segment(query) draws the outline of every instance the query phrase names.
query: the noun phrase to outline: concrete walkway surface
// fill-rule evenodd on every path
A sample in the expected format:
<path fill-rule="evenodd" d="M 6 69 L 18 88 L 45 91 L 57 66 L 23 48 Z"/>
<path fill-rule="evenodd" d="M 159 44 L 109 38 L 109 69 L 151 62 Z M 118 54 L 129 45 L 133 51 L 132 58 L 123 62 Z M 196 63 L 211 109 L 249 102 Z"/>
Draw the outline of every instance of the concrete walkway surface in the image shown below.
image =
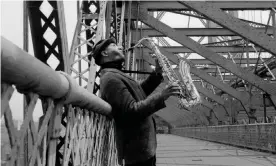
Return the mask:
<path fill-rule="evenodd" d="M 174 135 L 158 134 L 157 138 L 158 142 L 157 155 L 157 166 L 276 166 L 276 155 L 269 153 L 260 152 L 246 149 L 239 148 L 231 146 L 195 139 L 177 136 Z"/>

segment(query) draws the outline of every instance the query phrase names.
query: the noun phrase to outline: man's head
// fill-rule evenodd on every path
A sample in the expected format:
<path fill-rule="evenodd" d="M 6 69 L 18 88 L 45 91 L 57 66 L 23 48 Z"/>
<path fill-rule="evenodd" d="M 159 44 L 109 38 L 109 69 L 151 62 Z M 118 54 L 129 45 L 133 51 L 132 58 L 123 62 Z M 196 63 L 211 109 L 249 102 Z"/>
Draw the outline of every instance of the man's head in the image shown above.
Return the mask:
<path fill-rule="evenodd" d="M 95 45 L 93 49 L 93 53 L 88 57 L 90 61 L 93 56 L 96 64 L 100 66 L 105 63 L 110 62 L 123 62 L 125 59 L 124 54 L 123 56 L 122 48 L 117 46 L 116 43 L 116 41 L 112 38 L 109 39 L 101 40 L 97 43 Z"/>

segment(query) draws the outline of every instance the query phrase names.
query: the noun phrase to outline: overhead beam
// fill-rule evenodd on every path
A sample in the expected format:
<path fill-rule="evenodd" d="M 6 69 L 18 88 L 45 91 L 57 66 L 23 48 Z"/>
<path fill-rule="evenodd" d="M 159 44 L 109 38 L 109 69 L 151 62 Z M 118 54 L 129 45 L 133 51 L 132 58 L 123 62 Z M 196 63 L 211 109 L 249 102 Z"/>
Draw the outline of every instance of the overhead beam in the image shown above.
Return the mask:
<path fill-rule="evenodd" d="M 177 33 L 174 29 L 165 24 L 161 22 L 155 18 L 147 14 L 147 10 L 140 8 L 139 13 L 137 8 L 133 8 L 132 11 L 133 16 L 139 17 L 142 22 L 155 29 L 174 40 L 190 49 L 194 51 L 200 55 L 222 67 L 232 72 L 232 73 L 245 80 L 262 90 L 268 93 L 268 94 L 272 94 L 276 95 L 276 85 L 271 84 L 268 82 L 251 73 L 249 73 L 235 64 L 231 61 L 223 57 L 202 45 L 193 40 L 185 35 Z"/>
<path fill-rule="evenodd" d="M 249 60 L 246 58 L 234 58 L 235 62 L 238 64 L 247 64 L 248 61 L 249 63 L 250 64 L 256 64 L 257 60 L 257 58 L 249 58 Z M 196 65 L 215 65 L 215 64 L 207 59 L 188 59 Z M 270 58 L 263 58 L 264 61 L 268 60 Z"/>
<path fill-rule="evenodd" d="M 208 4 L 217 6 L 223 10 L 268 10 L 272 8 L 273 6 L 275 9 L 276 5 L 276 2 L 274 1 L 212 1 L 208 2 L 205 2 Z M 184 6 L 181 6 L 178 2 L 174 1 L 140 1 L 140 5 L 147 8 L 150 11 L 169 11 L 174 10 L 172 11 L 179 10 L 190 10 L 190 9 Z M 195 2 L 199 4 L 205 3 L 203 2 Z M 133 3 L 133 7 L 138 7 L 136 6 L 135 6 Z"/>
<path fill-rule="evenodd" d="M 237 78 L 237 76 L 233 75 L 228 74 L 230 73 L 225 73 L 223 72 L 221 77 L 217 72 L 215 68 L 207 69 L 202 69 L 198 68 L 201 70 L 202 70 L 207 73 L 221 81 L 222 81 L 221 78 L 222 76 L 223 78 L 224 83 L 225 81 L 228 82 L 232 80 Z M 201 78 L 193 74 L 191 74 L 191 77 L 194 82 L 197 82 L 201 80 Z M 150 65 L 155 65 L 155 63 L 152 63 L 155 61 L 150 61 L 150 64 L 149 62 L 144 65 L 152 64 Z M 267 76 L 262 77 L 262 78 L 266 77 L 270 77 L 269 75 Z M 146 72 L 145 74 L 147 74 Z"/>
<path fill-rule="evenodd" d="M 152 53 L 149 49 L 148 47 L 147 51 L 145 51 L 146 49 L 145 50 L 141 49 L 141 51 L 138 47 L 137 52 L 136 59 L 143 59 L 149 63 L 153 65 L 155 64 L 155 62 L 153 58 L 152 58 L 150 54 Z M 172 56 L 170 57 L 168 57 L 170 61 L 174 64 L 178 64 L 178 60 L 177 56 L 173 55 L 174 54 L 170 52 Z"/>
<path fill-rule="evenodd" d="M 250 52 L 255 52 L 255 50 L 251 47 L 246 48 L 239 46 L 207 46 L 205 47 L 217 53 L 242 53 L 247 51 Z M 168 51 L 174 53 L 195 53 L 195 51 L 193 51 L 186 47 L 182 46 L 161 46 L 164 48 Z M 144 53 L 147 54 L 153 53 L 152 51 L 146 48 L 141 48 Z M 256 49 L 259 53 L 260 49 L 260 48 L 256 48 Z M 261 52 L 266 52 L 263 50 L 261 50 Z"/>
<path fill-rule="evenodd" d="M 195 83 L 201 83 L 201 79 L 196 79 L 192 81 Z M 224 81 L 227 85 L 230 81 L 228 80 L 224 80 Z"/>
<path fill-rule="evenodd" d="M 209 60 L 207 59 L 189 59 L 195 66 L 202 65 L 203 65 L 207 67 L 199 67 L 203 70 L 208 73 L 211 72 L 215 72 L 216 70 L 216 66 L 218 66 Z M 147 54 L 150 52 L 140 52 L 138 49 L 137 52 L 136 59 L 142 59 L 146 61 L 148 63 L 152 65 L 155 65 L 155 62 L 153 58 L 151 58 L 151 55 Z M 250 63 L 248 64 L 253 64 L 255 65 L 257 61 L 257 59 L 255 58 L 249 59 L 247 62 L 247 59 L 243 58 L 244 59 L 237 58 L 239 59 L 235 59 L 235 62 L 239 65 L 243 64 L 247 64 L 248 61 Z M 169 52 L 171 56 L 172 57 L 168 57 L 172 64 L 177 65 L 178 61 L 177 55 L 176 57 L 172 52 Z M 219 67 L 222 72 L 231 73 L 223 68 Z M 265 61 L 269 59 L 270 58 L 264 58 L 263 60 Z M 245 70 L 248 70 L 244 66 Z M 142 55 L 143 53 L 143 57 Z M 207 66 L 205 65 L 209 65 Z"/>
<path fill-rule="evenodd" d="M 223 80 L 226 81 L 230 81 L 228 82 L 233 81 L 231 80 L 238 78 L 236 76 L 232 75 L 225 75 L 225 77 L 222 73 Z M 196 76 L 191 76 L 193 80 L 199 80 L 200 78 Z M 216 79 L 217 77 L 220 81 L 222 79 L 220 78 L 221 76 L 217 74 Z M 211 72 L 212 76 L 215 72 Z M 268 77 L 267 75 L 266 77 Z"/>
<path fill-rule="evenodd" d="M 227 36 L 237 36 L 237 34 L 227 29 L 223 28 L 174 28 L 177 32 L 178 33 L 183 33 L 188 36 Z M 134 30 L 132 30 L 132 33 L 135 37 L 136 33 L 137 33 L 142 36 L 157 37 L 166 37 L 165 35 L 153 29 L 145 28 L 138 32 L 137 32 Z M 269 35 L 273 35 L 273 27 L 272 29 L 271 27 L 267 29 L 267 34 Z M 256 28 L 256 31 L 261 32 L 265 32 L 265 28 Z"/>
<path fill-rule="evenodd" d="M 276 56 L 276 39 L 272 38 L 268 36 L 263 32 L 258 31 L 254 28 L 235 17 L 232 16 L 222 11 L 219 6 L 213 5 L 215 4 L 206 3 L 204 2 L 200 3 L 189 1 L 180 1 L 178 2 L 186 6 L 208 18 L 219 25 L 232 31 L 247 39 L 265 50 Z"/>
<path fill-rule="evenodd" d="M 218 72 L 217 69 L 217 67 L 213 65 L 205 66 L 197 66 L 195 65 L 197 68 L 202 70 L 208 73 L 213 73 Z M 226 70 L 220 67 L 218 67 L 222 73 L 222 74 L 224 73 L 229 74 L 232 72 L 229 72 Z M 241 67 L 244 69 L 248 71 L 249 72 L 250 72 L 253 66 L 249 66 L 251 67 Z"/>
<path fill-rule="evenodd" d="M 246 43 L 243 39 L 239 38 L 237 39 L 228 40 L 224 41 L 214 42 L 204 44 L 202 45 L 208 46 L 206 45 L 211 46 L 209 45 L 216 46 L 229 46 L 240 45 L 244 46 Z"/>
<path fill-rule="evenodd" d="M 151 53 L 149 49 L 147 50 L 149 51 L 140 52 L 138 49 L 137 54 L 137 59 L 142 59 L 142 58 L 151 64 L 155 64 L 154 60 L 150 57 L 149 53 Z M 215 66 L 217 65 L 207 59 L 189 59 L 193 64 L 198 65 L 202 65 Z M 249 58 L 249 60 L 246 58 L 236 58 L 234 59 L 236 63 L 236 64 L 240 65 L 241 64 L 248 64 L 246 63 L 252 64 L 256 64 L 257 60 L 257 58 Z M 170 57 L 169 61 L 170 60 L 174 62 L 177 62 L 177 57 L 172 54 L 173 57 Z M 264 61 L 266 61 L 270 59 L 271 58 L 263 58 Z M 143 53 L 143 57 L 141 56 Z"/>
<path fill-rule="evenodd" d="M 182 15 L 189 16 L 200 19 L 203 19 L 209 21 L 209 19 L 198 14 L 196 12 L 192 13 L 189 11 L 190 12 L 186 11 L 168 11 L 170 12 Z M 256 28 L 267 27 L 269 28 L 270 27 L 272 26 L 261 23 L 255 22 L 256 21 L 251 21 L 244 19 L 238 18 L 241 20 L 247 23 L 251 26 Z M 236 12 L 238 11 L 233 11 Z"/>

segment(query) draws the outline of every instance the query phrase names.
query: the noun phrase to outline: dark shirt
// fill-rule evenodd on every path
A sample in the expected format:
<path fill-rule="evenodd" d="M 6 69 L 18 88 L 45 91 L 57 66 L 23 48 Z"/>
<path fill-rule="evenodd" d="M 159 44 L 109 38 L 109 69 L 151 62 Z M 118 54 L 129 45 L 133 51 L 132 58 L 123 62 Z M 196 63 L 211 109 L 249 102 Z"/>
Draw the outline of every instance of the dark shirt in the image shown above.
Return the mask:
<path fill-rule="evenodd" d="M 119 159 L 124 159 L 126 164 L 130 164 L 145 161 L 155 155 L 157 142 L 156 139 L 156 129 L 154 120 L 152 116 L 153 113 L 165 107 L 165 103 L 160 93 L 151 94 L 154 90 L 161 82 L 163 78 L 161 74 L 153 74 L 141 83 L 138 82 L 118 69 L 105 67 L 101 72 L 100 89 L 102 98 L 112 106 L 112 113 L 115 120 L 115 128 Z"/>

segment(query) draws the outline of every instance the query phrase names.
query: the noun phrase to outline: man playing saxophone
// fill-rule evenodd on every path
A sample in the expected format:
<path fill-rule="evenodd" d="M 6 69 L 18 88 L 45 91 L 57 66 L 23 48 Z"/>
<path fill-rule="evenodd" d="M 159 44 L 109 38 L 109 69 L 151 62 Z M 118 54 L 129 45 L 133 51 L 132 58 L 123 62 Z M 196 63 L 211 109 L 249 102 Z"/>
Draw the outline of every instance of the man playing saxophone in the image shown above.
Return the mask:
<path fill-rule="evenodd" d="M 152 93 L 161 82 L 163 80 L 162 69 L 157 61 L 155 71 L 146 79 L 143 82 L 139 83 L 131 77 L 122 72 L 122 69 L 125 58 L 120 47 L 117 46 L 114 39 L 106 39 L 98 42 L 93 49 L 93 54 L 88 57 L 90 61 L 92 56 L 95 60 L 95 63 L 101 67 L 101 72 L 100 87 L 101 97 L 112 106 L 112 113 L 115 120 L 116 142 L 117 142 L 118 154 L 120 165 L 124 159 L 124 161 L 126 166 L 156 166 L 156 149 L 157 145 L 156 136 L 156 128 L 154 119 L 153 119 L 152 114 L 165 107 L 164 101 L 166 100 L 171 96 L 176 96 L 180 95 L 180 88 L 174 83 L 165 87 L 161 92 Z"/>

